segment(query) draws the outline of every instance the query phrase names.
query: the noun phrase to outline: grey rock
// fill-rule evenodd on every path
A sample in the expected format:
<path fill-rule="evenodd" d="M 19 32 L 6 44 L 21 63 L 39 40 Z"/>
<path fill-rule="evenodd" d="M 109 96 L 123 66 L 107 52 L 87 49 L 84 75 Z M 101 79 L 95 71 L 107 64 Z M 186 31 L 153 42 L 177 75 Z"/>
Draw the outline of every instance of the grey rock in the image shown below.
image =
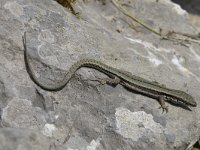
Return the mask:
<path fill-rule="evenodd" d="M 91 150 L 136 150 L 185 149 L 193 141 L 198 140 L 200 124 L 199 94 L 200 70 L 199 66 L 200 58 L 200 44 L 196 42 L 191 42 L 184 45 L 163 39 L 153 33 L 134 23 L 136 31 L 130 27 L 132 21 L 121 13 L 109 0 L 84 2 L 79 0 L 73 6 L 76 11 L 80 13 L 81 18 L 77 19 L 69 10 L 59 5 L 56 1 L 42 0 L 1 0 L 0 5 L 0 103 L 0 120 L 1 124 L 0 135 L 0 149 L 10 150 L 19 149 L 40 149 L 63 150 L 68 149 Z M 63 90 L 56 92 L 44 91 L 33 82 L 27 73 L 24 62 L 24 53 L 22 42 L 22 36 L 26 30 L 27 36 L 27 47 L 32 66 L 38 79 L 45 84 L 55 84 L 62 79 L 71 65 L 81 58 L 94 58 L 114 67 L 162 84 L 166 84 L 167 87 L 182 90 L 191 94 L 197 102 L 197 107 L 190 110 L 167 103 L 169 110 L 167 114 L 158 109 L 159 105 L 156 100 L 128 91 L 121 86 L 114 87 L 107 85 L 98 86 L 96 82 L 88 80 L 107 77 L 94 69 L 80 68 Z M 179 32 L 197 34 L 200 29 L 190 22 L 190 15 L 178 5 L 168 0 L 156 2 L 156 0 L 136 0 L 132 1 L 124 1 L 124 7 L 131 13 L 136 16 L 155 29 L 173 30 Z"/>
<path fill-rule="evenodd" d="M 0 129 L 0 150 L 49 150 L 51 146 L 49 143 L 50 143 L 47 137 L 46 137 L 40 133 L 38 133 L 29 129 L 22 129 L 8 128 Z"/>

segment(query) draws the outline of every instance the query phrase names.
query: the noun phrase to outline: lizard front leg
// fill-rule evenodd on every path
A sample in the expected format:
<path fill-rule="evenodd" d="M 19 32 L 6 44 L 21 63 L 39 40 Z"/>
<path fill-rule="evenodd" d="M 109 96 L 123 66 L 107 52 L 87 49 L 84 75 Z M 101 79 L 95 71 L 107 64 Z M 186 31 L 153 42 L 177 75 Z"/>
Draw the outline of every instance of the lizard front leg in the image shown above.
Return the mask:
<path fill-rule="evenodd" d="M 161 106 L 160 105 L 159 110 L 161 107 L 164 113 L 165 110 L 167 114 L 168 110 L 168 106 L 165 105 L 165 96 L 161 95 L 162 96 L 159 96 L 158 100 Z"/>

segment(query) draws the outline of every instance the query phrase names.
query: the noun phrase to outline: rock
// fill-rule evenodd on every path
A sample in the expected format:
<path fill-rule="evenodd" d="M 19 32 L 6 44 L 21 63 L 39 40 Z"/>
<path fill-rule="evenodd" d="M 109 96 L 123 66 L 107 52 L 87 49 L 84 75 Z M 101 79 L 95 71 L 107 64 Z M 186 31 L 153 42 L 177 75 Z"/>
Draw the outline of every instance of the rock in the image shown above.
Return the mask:
<path fill-rule="evenodd" d="M 1 144 L 0 150 L 37 150 L 49 150 L 51 146 L 49 141 L 45 136 L 41 134 L 36 132 L 29 129 L 24 129 L 6 128 L 1 128 L 0 131 L 0 146 Z"/>
<path fill-rule="evenodd" d="M 185 149 L 189 144 L 198 139 L 199 135 L 198 131 L 200 126 L 199 92 L 200 88 L 199 84 L 200 80 L 199 72 L 200 52 L 199 54 L 200 42 L 196 39 L 188 39 L 184 41 L 174 41 L 164 40 L 159 36 L 139 25 L 126 16 L 109 1 L 77 1 L 72 5 L 77 13 L 79 11 L 80 19 L 70 13 L 68 9 L 61 6 L 56 1 L 42 0 L 33 0 L 21 1 L 1 0 L 0 19 L 0 113 L 1 128 L 0 133 L 0 149 L 41 149 L 62 150 L 66 149 L 93 150 L 110 150 L 117 149 L 121 150 L 144 149 L 152 150 L 169 149 Z M 155 100 L 127 90 L 119 85 L 115 87 L 104 85 L 97 86 L 98 83 L 89 79 L 105 78 L 105 75 L 93 69 L 80 68 L 62 91 L 52 92 L 43 90 L 31 80 L 26 70 L 24 60 L 24 52 L 22 40 L 25 30 L 27 37 L 27 48 L 32 67 L 39 80 L 45 84 L 55 84 L 63 79 L 67 71 L 73 63 L 82 58 L 91 58 L 99 60 L 106 64 L 152 81 L 156 84 L 187 92 L 193 96 L 197 103 L 197 107 L 186 108 L 166 103 L 169 107 L 169 113 L 163 113 L 159 108 L 159 103 Z M 163 33 L 173 31 L 195 35 L 200 31 L 199 27 L 191 24 L 189 14 L 178 5 L 168 0 L 163 1 L 149 0 L 140 0 L 128 1 L 120 1 L 129 12 L 157 31 L 162 28 Z"/>

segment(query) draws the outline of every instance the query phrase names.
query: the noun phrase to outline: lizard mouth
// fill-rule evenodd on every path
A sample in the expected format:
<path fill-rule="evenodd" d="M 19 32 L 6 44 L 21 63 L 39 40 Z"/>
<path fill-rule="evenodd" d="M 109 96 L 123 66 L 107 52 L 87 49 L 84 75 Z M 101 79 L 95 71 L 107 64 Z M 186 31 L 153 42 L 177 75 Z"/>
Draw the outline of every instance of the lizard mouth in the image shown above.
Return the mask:
<path fill-rule="evenodd" d="M 198 103 L 194 102 L 189 104 L 187 104 L 193 107 L 196 107 L 198 105 L 196 104 Z"/>

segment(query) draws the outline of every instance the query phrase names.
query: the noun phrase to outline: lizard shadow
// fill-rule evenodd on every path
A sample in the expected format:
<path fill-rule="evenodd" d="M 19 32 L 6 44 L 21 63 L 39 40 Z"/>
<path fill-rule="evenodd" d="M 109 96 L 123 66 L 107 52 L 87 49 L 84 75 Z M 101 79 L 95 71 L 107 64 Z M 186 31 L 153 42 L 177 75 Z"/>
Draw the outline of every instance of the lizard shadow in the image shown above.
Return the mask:
<path fill-rule="evenodd" d="M 132 89 L 128 87 L 124 84 L 121 84 L 123 88 L 130 92 L 141 95 L 157 100 L 159 103 L 158 97 L 156 96 L 151 95 L 153 96 L 150 95 L 150 94 L 142 92 L 142 91 Z M 190 111 L 192 111 L 187 105 L 181 102 L 173 100 L 165 100 L 165 102 L 167 102 L 174 106 L 183 108 L 184 109 Z M 119 84 L 113 83 L 106 83 L 107 84 L 112 87 L 114 88 Z M 90 80 L 93 81 L 102 82 L 98 80 L 97 80 Z M 101 84 L 97 84 L 100 85 L 104 85 L 105 83 L 99 83 Z"/>

